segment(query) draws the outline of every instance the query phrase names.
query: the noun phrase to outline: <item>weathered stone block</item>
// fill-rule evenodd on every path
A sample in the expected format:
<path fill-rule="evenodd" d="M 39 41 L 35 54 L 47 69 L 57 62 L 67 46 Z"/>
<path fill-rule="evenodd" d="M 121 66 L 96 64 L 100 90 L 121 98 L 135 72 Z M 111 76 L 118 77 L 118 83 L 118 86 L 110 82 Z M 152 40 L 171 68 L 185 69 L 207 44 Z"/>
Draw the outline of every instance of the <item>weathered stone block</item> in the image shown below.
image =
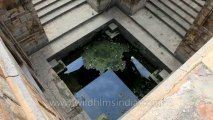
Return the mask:
<path fill-rule="evenodd" d="M 26 16 L 22 16 L 21 15 L 20 20 L 22 23 L 27 21 L 28 19 L 27 20 Z"/>
<path fill-rule="evenodd" d="M 97 12 L 101 12 L 107 9 L 108 8 L 109 8 L 114 5 L 115 2 L 113 2 L 117 0 L 87 0 L 87 1 L 91 6 L 91 7 L 97 11 Z"/>
<path fill-rule="evenodd" d="M 14 26 L 18 26 L 21 25 L 21 21 L 18 19 L 16 19 L 12 21 L 12 23 Z"/>
<path fill-rule="evenodd" d="M 118 5 L 122 10 L 128 14 L 133 14 L 135 13 L 145 5 L 146 1 L 147 0 L 87 0 L 87 1 L 92 7 L 94 9 L 98 12 L 102 12 L 111 7 L 115 5 Z"/>
<path fill-rule="evenodd" d="M 119 0 L 117 3 L 120 8 L 128 14 L 134 14 L 135 13 L 145 5 L 146 1 L 147 0 Z"/>

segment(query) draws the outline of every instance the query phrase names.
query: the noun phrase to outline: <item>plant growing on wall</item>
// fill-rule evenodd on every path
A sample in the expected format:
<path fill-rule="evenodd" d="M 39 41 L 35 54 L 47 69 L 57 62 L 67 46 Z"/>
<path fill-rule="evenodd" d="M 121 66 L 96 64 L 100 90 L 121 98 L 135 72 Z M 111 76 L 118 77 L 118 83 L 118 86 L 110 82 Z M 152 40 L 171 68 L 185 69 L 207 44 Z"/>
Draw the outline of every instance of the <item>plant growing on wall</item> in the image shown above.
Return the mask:
<path fill-rule="evenodd" d="M 107 40 L 103 40 L 101 41 L 97 41 L 85 48 L 83 55 L 84 65 L 86 69 L 95 69 L 99 71 L 102 73 L 107 70 L 110 69 L 114 71 L 123 70 L 125 69 L 126 63 L 126 62 L 122 60 L 124 51 L 125 52 L 128 52 L 129 50 L 129 46 L 126 44 L 125 44 L 114 42 Z"/>

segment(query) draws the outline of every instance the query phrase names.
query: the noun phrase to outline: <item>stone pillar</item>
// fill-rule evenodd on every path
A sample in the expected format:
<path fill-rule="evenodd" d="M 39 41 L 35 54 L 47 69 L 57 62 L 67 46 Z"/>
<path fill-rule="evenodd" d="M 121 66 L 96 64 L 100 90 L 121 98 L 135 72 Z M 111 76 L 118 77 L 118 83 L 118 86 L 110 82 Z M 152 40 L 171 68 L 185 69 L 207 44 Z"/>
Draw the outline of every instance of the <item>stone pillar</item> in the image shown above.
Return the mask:
<path fill-rule="evenodd" d="M 116 0 L 87 0 L 87 1 L 91 6 L 92 8 L 96 10 L 96 11 L 100 13 L 101 12 L 105 11 L 106 10 L 112 6 L 113 6 Z"/>
<path fill-rule="evenodd" d="M 48 43 L 48 40 L 46 36 L 44 31 L 37 14 L 34 8 L 31 0 L 1 0 L 0 19 L 1 24 L 5 27 L 1 27 L 1 30 L 5 33 L 8 38 L 12 39 L 18 43 L 15 44 L 19 44 L 27 55 L 29 55 L 41 48 Z"/>
<path fill-rule="evenodd" d="M 99 12 L 99 13 L 104 11 L 113 6 L 116 5 L 123 11 L 126 13 L 131 15 L 135 13 L 144 6 L 147 0 L 87 0 L 87 1 L 92 7 L 94 9 L 98 12 Z"/>
<path fill-rule="evenodd" d="M 183 62 L 184 62 L 189 58 L 198 50 L 209 40 L 213 37 L 213 0 L 208 0 L 204 6 L 201 11 L 196 18 L 193 24 L 186 34 L 183 40 L 175 52 L 175 54 L 180 61 Z"/>
<path fill-rule="evenodd" d="M 135 13 L 144 6 L 147 0 L 117 0 L 117 4 L 120 8 L 121 9 L 128 14 L 132 15 L 133 14 Z"/>

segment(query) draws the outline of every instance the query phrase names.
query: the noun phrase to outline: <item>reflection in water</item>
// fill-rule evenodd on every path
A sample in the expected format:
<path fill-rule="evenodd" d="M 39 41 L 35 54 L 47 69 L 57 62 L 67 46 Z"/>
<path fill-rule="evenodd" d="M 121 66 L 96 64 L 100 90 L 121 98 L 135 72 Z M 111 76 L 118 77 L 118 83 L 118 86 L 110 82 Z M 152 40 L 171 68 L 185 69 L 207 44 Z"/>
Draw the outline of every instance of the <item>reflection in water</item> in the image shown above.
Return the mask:
<path fill-rule="evenodd" d="M 142 98 L 152 89 L 156 86 L 156 83 L 150 80 L 147 80 L 149 74 L 154 72 L 158 67 L 154 65 L 145 57 L 141 55 L 139 51 L 120 35 L 113 39 L 113 42 L 124 44 L 128 44 L 129 48 L 128 52 L 124 52 L 122 55 L 122 59 L 126 64 L 124 69 L 112 71 L 109 67 L 110 70 L 106 72 L 104 68 L 103 74 L 100 75 L 100 71 L 93 69 L 86 69 L 84 63 L 84 58 L 80 57 L 83 55 L 85 49 L 90 45 L 94 43 L 94 41 L 101 41 L 106 40 L 106 36 L 102 34 L 96 34 L 98 35 L 91 39 L 95 40 L 87 44 L 78 48 L 75 50 L 70 52 L 66 57 L 62 58 L 62 62 L 63 61 L 67 67 L 67 71 L 62 72 L 59 74 L 60 78 L 64 81 L 70 90 L 77 98 L 81 104 L 82 107 L 88 114 L 92 119 L 92 120 L 96 120 L 98 118 L 103 118 L 107 117 L 111 120 L 117 119 L 119 117 L 129 109 L 133 104 L 135 102 Z M 103 59 L 108 60 L 113 59 L 108 55 L 103 53 Z M 135 56 L 134 61 L 130 56 Z M 112 51 L 108 54 L 117 53 Z M 91 59 L 96 60 L 93 56 Z M 116 54 L 111 55 L 116 57 Z M 144 72 L 139 72 L 142 70 Z M 131 101 L 133 102 L 131 105 Z"/>
<path fill-rule="evenodd" d="M 149 79 L 149 77 L 151 74 L 138 60 L 132 56 L 131 59 L 131 60 L 140 74 L 141 76 L 147 79 Z"/>
<path fill-rule="evenodd" d="M 114 120 L 118 118 L 138 101 L 138 99 L 134 94 L 121 80 L 113 71 L 109 70 L 108 71 L 104 73 L 85 87 L 75 94 L 75 96 L 79 101 L 81 106 L 87 113 L 91 118 L 92 120 L 96 120 L 100 115 L 105 114 L 109 120 Z"/>
<path fill-rule="evenodd" d="M 64 72 L 64 74 L 68 74 L 75 71 L 80 69 L 83 65 L 83 58 L 81 57 L 77 59 L 71 63 L 67 66 L 67 70 L 68 71 Z"/>

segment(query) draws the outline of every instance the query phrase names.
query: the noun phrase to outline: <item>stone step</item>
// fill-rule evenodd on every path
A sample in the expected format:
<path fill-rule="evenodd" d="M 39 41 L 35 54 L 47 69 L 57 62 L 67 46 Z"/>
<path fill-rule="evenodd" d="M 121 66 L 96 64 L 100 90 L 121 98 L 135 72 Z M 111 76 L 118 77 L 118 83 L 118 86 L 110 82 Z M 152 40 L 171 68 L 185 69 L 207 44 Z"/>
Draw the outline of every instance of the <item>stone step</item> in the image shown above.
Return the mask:
<path fill-rule="evenodd" d="M 157 8 L 153 5 L 149 3 L 147 3 L 145 7 L 150 11 L 161 20 L 177 33 L 181 36 L 184 37 L 186 33 L 185 27 L 184 29 L 179 23 L 178 23 L 172 19 L 162 12 Z"/>
<path fill-rule="evenodd" d="M 35 5 L 34 7 L 36 11 L 40 11 L 41 10 L 46 8 L 44 7 L 46 7 L 60 1 L 56 0 L 46 0 L 40 3 Z"/>
<path fill-rule="evenodd" d="M 198 5 L 194 2 L 191 0 L 181 0 L 182 2 L 186 4 L 186 5 L 190 7 L 198 13 L 202 8 L 202 7 Z"/>
<path fill-rule="evenodd" d="M 151 5 L 152 4 L 157 8 L 167 15 L 167 16 L 171 18 L 178 23 L 184 28 L 187 30 L 190 28 L 190 24 L 183 19 L 183 18 L 179 16 L 174 12 L 168 8 L 166 7 L 168 6 L 166 6 L 157 0 L 150 0 Z"/>
<path fill-rule="evenodd" d="M 43 9 L 38 12 L 37 12 L 39 17 L 44 17 L 44 16 L 53 12 L 62 7 L 63 7 L 68 4 L 74 1 L 75 0 L 62 0 L 60 1 L 59 1 L 56 3 L 49 6 L 44 9 Z"/>
<path fill-rule="evenodd" d="M 88 37 L 87 35 L 95 31 L 101 30 L 103 26 L 103 25 L 107 25 L 110 21 L 115 20 L 122 26 L 135 38 L 141 43 L 139 44 L 143 44 L 146 49 L 147 47 L 147 51 L 150 51 L 153 55 L 158 57 L 161 62 L 165 65 L 168 66 L 171 71 L 173 71 L 177 69 L 181 64 L 177 59 L 158 42 L 151 36 L 145 31 L 136 23 L 130 18 L 120 11 L 118 8 L 115 7 L 111 9 L 99 15 L 98 15 L 91 20 L 90 20 L 85 23 L 80 25 L 80 27 L 74 28 L 73 27 L 74 30 L 69 31 L 64 34 L 60 37 L 52 41 L 46 46 L 40 50 L 33 54 L 35 55 L 40 54 L 44 55 L 47 59 L 53 56 L 62 55 L 73 49 L 78 46 L 83 44 L 82 41 L 83 38 Z M 127 35 L 127 37 L 131 37 Z"/>
<path fill-rule="evenodd" d="M 178 7 L 192 17 L 195 18 L 197 17 L 198 13 L 195 11 L 189 6 L 184 3 L 180 0 L 169 0 L 174 4 L 178 6 L 176 7 Z"/>
<path fill-rule="evenodd" d="M 168 0 L 158 0 L 162 3 L 175 13 L 190 24 L 192 24 L 194 22 L 194 18 L 193 18 L 184 11 L 179 8 L 171 2 Z"/>
<path fill-rule="evenodd" d="M 40 3 L 44 1 L 45 0 L 32 0 L 33 5 L 39 4 Z"/>
<path fill-rule="evenodd" d="M 145 30 L 140 26 L 138 24 L 135 20 L 131 17 L 126 16 L 124 13 L 120 12 L 113 12 L 112 10 L 114 17 L 114 19 L 117 21 L 119 21 L 119 24 L 125 28 L 128 32 L 129 33 L 141 43 L 139 44 L 143 44 L 144 47 L 147 48 L 146 52 L 145 52 L 147 55 L 147 57 L 151 57 L 153 55 L 157 57 L 162 63 L 169 67 L 170 70 L 173 71 L 178 68 L 181 64 L 173 55 L 166 47 L 162 46 L 162 44 L 158 41 L 157 41 Z M 127 35 L 123 33 L 126 37 L 131 38 L 127 33 Z M 140 50 L 144 51 L 144 49 L 142 47 Z M 149 53 L 150 51 L 151 53 L 151 54 Z M 156 63 L 157 65 L 157 60 Z"/>
<path fill-rule="evenodd" d="M 57 38 L 62 36 L 69 31 L 87 21 L 94 17 L 98 14 L 95 10 L 91 8 L 89 4 L 85 2 L 85 3 L 70 11 L 55 19 L 49 23 L 44 26 L 44 29 L 49 40 L 50 41 L 51 41 Z M 51 17 L 53 17 L 52 13 L 50 16 Z M 77 0 L 79 1 L 81 0 Z M 41 20 L 42 22 L 42 19 Z"/>
<path fill-rule="evenodd" d="M 38 54 L 43 53 L 46 58 L 44 59 L 47 59 L 57 54 L 63 50 L 64 49 L 68 47 L 79 40 L 83 37 L 87 35 L 100 27 L 105 24 L 112 20 L 112 18 L 113 17 L 109 16 L 104 19 L 105 15 L 104 13 L 93 18 L 93 20 L 88 21 L 84 24 L 81 24 L 81 27 L 73 28 L 72 30 L 68 31 L 60 37 L 49 42 L 49 44 L 35 53 L 33 54 Z M 80 43 L 78 44 L 77 42 L 77 45 L 71 47 L 75 47 L 72 49 L 75 49 Z M 65 50 L 64 53 L 68 52 L 70 50 Z M 55 49 L 52 49 L 53 48 Z"/>
<path fill-rule="evenodd" d="M 182 40 L 182 37 L 180 36 L 169 27 L 163 22 L 154 15 L 147 9 L 141 9 L 135 14 L 131 16 L 135 21 L 158 41 L 164 46 L 171 52 L 174 53 L 178 46 Z"/>
<path fill-rule="evenodd" d="M 76 9 L 77 8 L 82 5 L 85 4 L 86 1 L 84 0 L 77 0 L 72 2 L 68 4 L 67 4 L 64 6 L 57 9 L 52 12 L 49 12 L 49 14 L 46 14 L 44 17 L 44 15 L 40 17 L 40 20 L 42 25 L 46 25 L 47 24 L 53 20 L 58 18 L 59 17 L 60 17 L 69 12 Z"/>
<path fill-rule="evenodd" d="M 200 7 L 204 6 L 205 2 L 204 0 L 191 0 L 194 2 L 200 6 Z"/>

